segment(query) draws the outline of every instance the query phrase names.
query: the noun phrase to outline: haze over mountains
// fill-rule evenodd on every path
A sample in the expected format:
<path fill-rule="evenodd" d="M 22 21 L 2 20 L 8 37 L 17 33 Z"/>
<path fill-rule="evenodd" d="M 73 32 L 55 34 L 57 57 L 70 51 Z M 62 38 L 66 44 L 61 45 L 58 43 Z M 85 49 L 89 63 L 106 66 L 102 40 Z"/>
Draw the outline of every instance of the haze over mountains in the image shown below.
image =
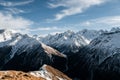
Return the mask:
<path fill-rule="evenodd" d="M 49 65 L 61 71 L 60 73 L 57 73 L 55 69 L 54 73 L 59 77 L 55 77 L 59 80 L 68 80 L 71 78 L 74 80 L 119 80 L 120 78 L 120 69 L 119 71 L 120 65 L 119 66 L 120 59 L 120 55 L 119 57 L 120 49 L 120 28 L 114 28 L 109 31 L 99 30 L 101 31 L 92 30 L 88 30 L 86 29 L 78 32 L 74 32 L 70 30 L 67 31 L 63 33 L 58 33 L 54 35 L 49 35 L 45 37 L 33 37 L 29 36 L 26 34 L 17 33 L 12 31 L 4 30 L 0 30 L 0 69 L 3 70 L 19 70 L 27 72 L 31 71 L 35 71 L 35 72 L 30 74 L 37 76 L 39 75 L 37 74 L 41 74 L 40 76 L 44 78 L 46 74 L 42 74 L 47 72 L 43 70 L 40 72 L 42 66 L 45 64 Z M 64 79 L 61 75 L 60 77 L 61 72 L 65 73 L 66 75 L 70 77 L 70 78 L 64 76 Z M 50 80 L 48 79 L 51 75 L 52 76 L 51 80 L 54 80 L 52 75 L 48 74 L 46 75 L 50 76 L 45 80 Z"/>

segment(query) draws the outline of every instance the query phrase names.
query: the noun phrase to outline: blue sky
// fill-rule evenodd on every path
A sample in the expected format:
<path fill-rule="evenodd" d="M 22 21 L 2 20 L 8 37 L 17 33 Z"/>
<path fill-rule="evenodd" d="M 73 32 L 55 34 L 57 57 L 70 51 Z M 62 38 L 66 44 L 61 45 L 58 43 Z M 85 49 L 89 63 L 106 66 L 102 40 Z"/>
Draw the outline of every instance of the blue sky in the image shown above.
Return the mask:
<path fill-rule="evenodd" d="M 120 26 L 120 0 L 0 0 L 0 29 L 9 29 L 18 31 L 23 33 L 36 34 L 40 35 L 53 34 L 57 32 L 62 32 L 68 30 L 78 31 L 84 29 L 97 29 L 95 30 L 104 29 L 110 29 L 113 27 Z"/>

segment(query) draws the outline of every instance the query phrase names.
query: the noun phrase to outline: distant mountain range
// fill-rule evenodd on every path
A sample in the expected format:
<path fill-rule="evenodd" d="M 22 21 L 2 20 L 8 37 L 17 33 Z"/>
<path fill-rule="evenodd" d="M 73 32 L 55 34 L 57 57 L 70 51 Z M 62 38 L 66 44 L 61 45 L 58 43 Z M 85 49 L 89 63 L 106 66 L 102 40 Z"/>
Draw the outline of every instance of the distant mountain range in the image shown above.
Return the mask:
<path fill-rule="evenodd" d="M 36 70 L 38 70 L 45 64 L 49 65 L 63 72 L 73 79 L 74 80 L 120 80 L 120 64 L 119 66 L 120 58 L 120 32 L 120 28 L 114 28 L 109 31 L 105 31 L 101 30 L 100 31 L 92 30 L 85 30 L 87 29 L 78 32 L 74 32 L 70 30 L 66 31 L 66 32 L 53 35 L 49 35 L 45 37 L 31 37 L 26 34 L 25 35 L 18 33 L 6 30 L 0 30 L 0 69 L 3 70 L 14 70 L 31 71 L 35 71 L 37 72 L 31 73 L 34 75 L 44 73 L 46 72 L 40 72 Z M 57 79 L 60 80 L 62 79 Z"/>
<path fill-rule="evenodd" d="M 78 32 L 74 32 L 70 30 L 66 31 L 66 32 L 53 35 L 49 35 L 45 37 L 41 37 L 40 40 L 41 41 L 47 45 L 48 45 L 56 49 L 62 53 L 69 55 L 68 53 L 72 52 L 74 53 L 78 52 L 80 48 L 89 44 L 90 42 L 101 34 L 105 32 L 106 31 L 101 30 L 99 31 L 93 30 L 89 30 L 85 29 L 83 30 Z"/>

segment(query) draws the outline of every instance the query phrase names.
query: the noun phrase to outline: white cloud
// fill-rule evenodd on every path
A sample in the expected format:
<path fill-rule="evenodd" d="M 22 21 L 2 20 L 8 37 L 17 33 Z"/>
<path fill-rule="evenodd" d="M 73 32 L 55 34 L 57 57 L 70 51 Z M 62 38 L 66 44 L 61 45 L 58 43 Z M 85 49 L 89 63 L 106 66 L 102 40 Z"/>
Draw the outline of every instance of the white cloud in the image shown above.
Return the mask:
<path fill-rule="evenodd" d="M 10 29 L 24 32 L 26 29 L 26 32 L 29 28 L 29 26 L 30 26 L 34 23 L 32 21 L 25 19 L 21 17 L 14 17 L 13 15 L 9 14 L 4 14 L 0 12 L 0 29 L 8 29 L 12 30 Z"/>
<path fill-rule="evenodd" d="M 68 16 L 69 16 L 81 13 L 87 9 L 92 6 L 99 5 L 103 3 L 107 2 L 107 0 L 58 0 L 54 1 L 50 2 L 52 3 L 48 3 L 50 8 L 53 8 L 64 7 L 64 9 L 60 11 L 60 12 L 55 15 L 55 17 L 54 21 L 60 20 L 65 17 Z"/>
<path fill-rule="evenodd" d="M 104 24 L 114 25 L 117 24 L 115 25 L 119 24 L 120 26 L 120 16 L 109 16 L 111 17 L 107 17 L 99 18 L 91 21 L 94 22 L 99 23 L 99 24 L 103 23 Z"/>
<path fill-rule="evenodd" d="M 54 30 L 58 30 L 59 29 L 60 31 L 60 28 L 56 27 L 38 27 L 40 28 L 30 29 L 28 30 L 31 31 L 47 31 Z"/>
<path fill-rule="evenodd" d="M 1 6 L 10 7 L 19 6 L 28 4 L 33 2 L 35 0 L 27 0 L 25 1 L 21 1 L 23 2 L 18 1 L 20 2 L 15 2 L 5 1 L 1 1 L 0 4 Z"/>
<path fill-rule="evenodd" d="M 27 13 L 25 11 L 17 8 L 5 8 L 5 10 L 3 12 L 14 14 L 25 13 Z"/>
<path fill-rule="evenodd" d="M 104 28 L 102 29 L 109 29 L 113 27 L 117 27 L 120 26 L 120 16 L 110 16 L 106 17 L 103 17 L 95 19 L 90 20 L 80 23 L 81 26 L 93 28 L 92 27 L 95 29 L 99 29 L 100 27 L 100 29 Z M 99 27 L 99 28 L 98 28 L 98 27 Z"/>

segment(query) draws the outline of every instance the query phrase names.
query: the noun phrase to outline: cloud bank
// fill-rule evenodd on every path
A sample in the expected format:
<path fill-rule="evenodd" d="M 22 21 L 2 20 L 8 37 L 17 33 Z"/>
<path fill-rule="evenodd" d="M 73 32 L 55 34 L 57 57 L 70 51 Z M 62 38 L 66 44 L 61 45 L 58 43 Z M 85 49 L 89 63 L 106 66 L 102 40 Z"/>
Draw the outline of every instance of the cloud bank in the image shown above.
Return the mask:
<path fill-rule="evenodd" d="M 65 17 L 73 15 L 78 14 L 83 12 L 92 6 L 100 5 L 101 4 L 107 2 L 107 0 L 54 0 L 49 3 L 47 4 L 49 4 L 49 8 L 54 8 L 63 7 L 64 9 L 60 11 L 60 12 L 55 15 L 55 17 L 54 21 L 57 21 L 63 19 Z"/>
<path fill-rule="evenodd" d="M 111 26 L 116 25 L 120 25 L 120 16 L 110 16 L 108 17 L 103 17 L 95 19 L 90 20 L 83 22 L 83 24 L 81 25 L 87 26 L 94 25 L 98 25 L 102 24 Z"/>
<path fill-rule="evenodd" d="M 15 30 L 20 30 L 18 31 L 27 30 L 29 27 L 30 26 L 34 23 L 32 21 L 25 19 L 21 17 L 16 17 L 11 14 L 6 14 L 0 13 L 0 29 L 8 29 L 12 30 L 10 29 Z"/>
<path fill-rule="evenodd" d="M 16 2 L 4 1 L 4 0 L 0 2 L 0 5 L 6 7 L 12 7 L 24 5 L 32 3 L 34 0 L 28 0 L 20 2 L 21 1 Z"/>

